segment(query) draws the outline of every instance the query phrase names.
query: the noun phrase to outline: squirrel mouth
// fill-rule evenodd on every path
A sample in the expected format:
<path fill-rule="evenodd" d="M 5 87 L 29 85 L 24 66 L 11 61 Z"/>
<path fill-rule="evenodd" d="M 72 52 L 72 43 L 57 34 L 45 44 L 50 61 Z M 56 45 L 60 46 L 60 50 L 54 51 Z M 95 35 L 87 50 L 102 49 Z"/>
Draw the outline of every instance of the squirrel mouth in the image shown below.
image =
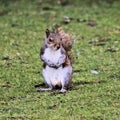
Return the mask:
<path fill-rule="evenodd" d="M 60 45 L 55 46 L 56 49 L 58 50 L 60 47 Z"/>

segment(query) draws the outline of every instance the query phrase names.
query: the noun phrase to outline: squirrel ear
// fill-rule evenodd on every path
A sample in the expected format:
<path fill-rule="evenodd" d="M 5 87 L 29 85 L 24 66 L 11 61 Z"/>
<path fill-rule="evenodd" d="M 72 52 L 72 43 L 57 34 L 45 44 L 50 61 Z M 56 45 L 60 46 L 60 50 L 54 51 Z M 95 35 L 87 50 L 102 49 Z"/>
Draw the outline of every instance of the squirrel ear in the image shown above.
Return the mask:
<path fill-rule="evenodd" d="M 46 37 L 48 38 L 50 34 L 50 30 L 48 29 L 46 29 Z"/>

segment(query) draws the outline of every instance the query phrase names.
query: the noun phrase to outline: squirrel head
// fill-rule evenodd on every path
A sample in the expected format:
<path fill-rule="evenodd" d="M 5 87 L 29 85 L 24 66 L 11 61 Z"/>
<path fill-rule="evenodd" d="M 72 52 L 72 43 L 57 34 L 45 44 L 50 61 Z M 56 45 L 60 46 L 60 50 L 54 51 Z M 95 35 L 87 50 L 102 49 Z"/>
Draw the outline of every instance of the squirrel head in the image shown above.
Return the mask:
<path fill-rule="evenodd" d="M 62 43 L 62 39 L 60 35 L 58 33 L 54 32 L 52 32 L 48 29 L 46 29 L 46 37 L 45 42 L 47 46 L 55 49 L 59 49 Z"/>

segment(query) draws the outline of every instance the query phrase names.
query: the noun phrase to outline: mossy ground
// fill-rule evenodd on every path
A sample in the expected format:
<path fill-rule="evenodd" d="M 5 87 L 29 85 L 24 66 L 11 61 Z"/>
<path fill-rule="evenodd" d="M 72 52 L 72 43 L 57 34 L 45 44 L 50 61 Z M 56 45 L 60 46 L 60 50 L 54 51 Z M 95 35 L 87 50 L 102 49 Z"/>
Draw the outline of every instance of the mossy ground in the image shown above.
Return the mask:
<path fill-rule="evenodd" d="M 24 1 L 10 0 L 9 1 L 1 0 L 0 3 L 0 120 L 14 120 L 12 119 L 21 120 L 37 120 L 41 119 L 46 120 L 119 120 L 120 118 L 120 1 L 117 0 L 113 2 L 108 0 L 104 1 L 100 0 L 99 1 L 91 0 L 92 1 L 87 0 L 83 1 L 77 0 L 58 0 L 54 1 L 50 0 L 34 0 L 36 1 L 28 0 Z M 73 81 L 69 90 L 66 95 L 58 94 L 57 91 L 59 90 L 54 90 L 50 92 L 44 92 L 40 93 L 36 91 L 35 85 L 42 84 L 43 80 L 41 73 L 42 69 L 42 63 L 39 58 L 39 51 L 44 41 L 45 33 L 45 28 L 50 28 L 56 24 L 62 25 L 62 27 L 75 36 L 75 41 L 73 49 L 75 57 L 76 58 L 73 65 L 73 69 L 80 71 L 73 74 Z M 99 74 L 94 74 L 97 72 Z"/>

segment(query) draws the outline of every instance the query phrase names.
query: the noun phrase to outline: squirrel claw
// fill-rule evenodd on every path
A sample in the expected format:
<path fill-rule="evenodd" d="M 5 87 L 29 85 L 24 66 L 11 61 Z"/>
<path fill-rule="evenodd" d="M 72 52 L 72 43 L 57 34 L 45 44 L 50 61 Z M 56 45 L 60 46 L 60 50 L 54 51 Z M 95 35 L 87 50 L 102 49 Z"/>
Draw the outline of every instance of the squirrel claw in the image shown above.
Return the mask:
<path fill-rule="evenodd" d="M 58 92 L 64 94 L 68 91 L 66 89 L 62 89 Z"/>

